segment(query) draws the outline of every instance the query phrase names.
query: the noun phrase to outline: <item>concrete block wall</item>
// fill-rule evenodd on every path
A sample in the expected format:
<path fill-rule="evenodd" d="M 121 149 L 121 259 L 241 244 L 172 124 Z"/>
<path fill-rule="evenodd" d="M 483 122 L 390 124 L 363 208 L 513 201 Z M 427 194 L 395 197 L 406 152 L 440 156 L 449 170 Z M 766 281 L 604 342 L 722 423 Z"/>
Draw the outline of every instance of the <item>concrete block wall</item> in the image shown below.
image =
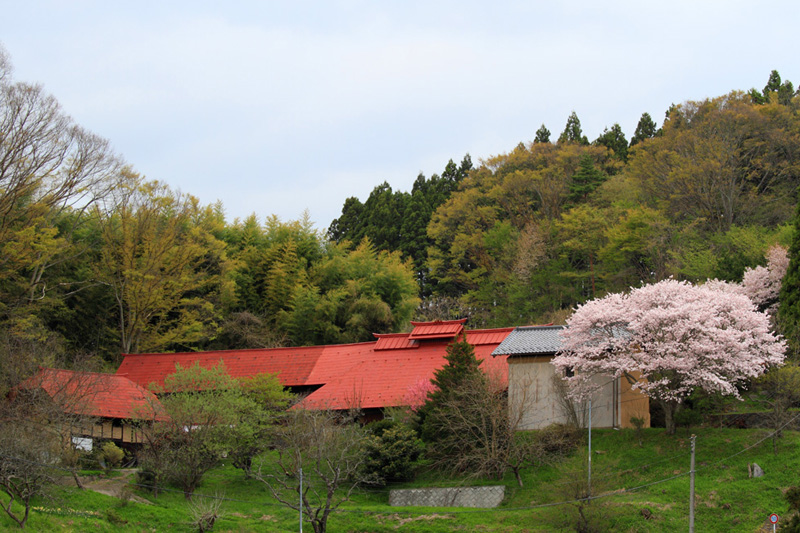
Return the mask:
<path fill-rule="evenodd" d="M 408 507 L 412 506 L 433 507 L 459 507 L 492 508 L 496 507 L 503 501 L 505 486 L 486 486 L 482 487 L 432 488 L 406 489 L 390 490 L 389 505 Z"/>

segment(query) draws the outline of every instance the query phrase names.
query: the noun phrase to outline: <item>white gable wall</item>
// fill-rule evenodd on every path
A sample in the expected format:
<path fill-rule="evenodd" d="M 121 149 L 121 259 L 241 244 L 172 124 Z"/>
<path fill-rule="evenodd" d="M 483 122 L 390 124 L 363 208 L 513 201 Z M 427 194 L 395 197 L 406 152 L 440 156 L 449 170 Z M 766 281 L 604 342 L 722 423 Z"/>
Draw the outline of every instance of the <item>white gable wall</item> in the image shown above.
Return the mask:
<path fill-rule="evenodd" d="M 554 366 L 550 362 L 553 356 L 517 356 L 508 358 L 509 368 L 509 403 L 512 419 L 521 418 L 518 430 L 539 429 L 555 423 L 565 423 L 569 422 L 558 387 L 554 381 L 556 374 Z M 595 376 L 594 381 L 602 386 L 592 399 L 592 427 L 607 428 L 620 426 L 619 405 L 613 400 L 619 397 L 618 381 L 604 376 Z M 576 409 L 581 425 L 586 426 L 588 422 L 588 404 L 577 404 Z"/>

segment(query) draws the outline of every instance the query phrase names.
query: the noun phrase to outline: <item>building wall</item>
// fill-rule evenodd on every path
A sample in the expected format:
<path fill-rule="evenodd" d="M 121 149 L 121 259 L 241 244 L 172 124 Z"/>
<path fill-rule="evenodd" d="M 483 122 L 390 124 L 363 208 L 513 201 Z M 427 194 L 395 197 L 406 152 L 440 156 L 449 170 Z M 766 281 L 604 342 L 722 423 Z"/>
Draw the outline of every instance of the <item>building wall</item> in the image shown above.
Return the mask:
<path fill-rule="evenodd" d="M 554 423 L 570 423 L 570 417 L 564 404 L 562 391 L 556 376 L 555 368 L 550 362 L 554 356 L 543 356 L 509 357 L 509 404 L 512 417 L 520 419 L 519 430 L 539 429 Z M 646 419 L 645 427 L 649 427 L 649 406 L 648 399 L 637 391 L 631 389 L 631 385 L 624 379 L 612 379 L 607 376 L 597 376 L 592 379 L 601 387 L 592 399 L 591 406 L 592 427 L 602 428 L 621 427 L 632 427 L 630 417 L 635 415 Z M 573 402 L 579 425 L 588 426 L 589 407 L 587 402 L 581 403 Z"/>
<path fill-rule="evenodd" d="M 649 399 L 639 391 L 631 389 L 632 385 L 627 379 L 621 379 L 620 414 L 621 428 L 631 428 L 635 426 L 630 422 L 632 417 L 642 418 L 644 422 L 643 427 L 650 427 L 650 422 Z M 640 372 L 632 372 L 633 378 L 640 379 Z"/>
<path fill-rule="evenodd" d="M 101 420 L 92 425 L 82 426 L 73 426 L 72 433 L 75 436 L 80 436 L 94 438 L 115 440 L 124 443 L 138 443 L 142 442 L 141 436 L 137 430 L 127 423 L 118 424 L 114 423 L 110 420 Z"/>

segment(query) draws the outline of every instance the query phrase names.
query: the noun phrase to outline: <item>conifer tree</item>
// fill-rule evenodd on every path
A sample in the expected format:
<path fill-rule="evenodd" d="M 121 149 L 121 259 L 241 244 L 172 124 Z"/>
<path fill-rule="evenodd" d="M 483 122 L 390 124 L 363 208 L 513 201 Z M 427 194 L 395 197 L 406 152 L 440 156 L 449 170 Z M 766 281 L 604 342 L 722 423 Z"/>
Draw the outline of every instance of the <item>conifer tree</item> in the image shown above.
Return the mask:
<path fill-rule="evenodd" d="M 581 157 L 579 167 L 573 175 L 569 188 L 570 192 L 569 197 L 569 201 L 576 202 L 584 199 L 600 185 L 606 178 L 602 172 L 595 167 L 591 156 L 587 154 Z"/>
<path fill-rule="evenodd" d="M 550 143 L 550 139 L 551 133 L 543 123 L 537 131 L 533 143 Z"/>
<path fill-rule="evenodd" d="M 586 145 L 589 144 L 587 137 L 583 135 L 580 121 L 575 111 L 572 111 L 566 123 L 564 131 L 561 134 L 558 139 L 559 144 L 570 142 Z"/>
<path fill-rule="evenodd" d="M 623 162 L 627 162 L 628 143 L 622 130 L 620 124 L 616 123 L 610 128 L 605 128 L 603 132 L 594 142 L 595 145 L 604 146 L 614 152 L 614 157 Z"/>
<path fill-rule="evenodd" d="M 641 116 L 630 142 L 631 147 L 647 139 L 654 137 L 657 132 L 657 125 L 648 112 L 644 112 Z"/>
<path fill-rule="evenodd" d="M 420 408 L 421 430 L 423 440 L 429 443 L 442 442 L 447 441 L 446 425 L 442 423 L 442 417 L 446 417 L 447 405 L 458 392 L 463 384 L 476 379 L 483 379 L 483 374 L 479 367 L 481 360 L 477 359 L 472 345 L 463 338 L 449 345 L 445 357 L 447 364 L 435 372 L 432 382 L 435 388 L 428 395 L 426 403 Z M 447 450 L 441 450 L 441 453 L 446 454 Z"/>

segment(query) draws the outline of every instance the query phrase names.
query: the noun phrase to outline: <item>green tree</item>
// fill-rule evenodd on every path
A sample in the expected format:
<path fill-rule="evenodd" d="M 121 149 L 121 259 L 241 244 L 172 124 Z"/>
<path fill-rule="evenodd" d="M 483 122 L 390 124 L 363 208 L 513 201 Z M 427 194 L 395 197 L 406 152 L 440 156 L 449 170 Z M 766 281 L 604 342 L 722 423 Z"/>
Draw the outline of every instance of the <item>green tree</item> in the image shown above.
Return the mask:
<path fill-rule="evenodd" d="M 325 246 L 321 236 L 306 213 L 300 220 L 283 222 L 274 216 L 268 217 L 262 226 L 253 215 L 243 222 L 237 222 L 229 229 L 225 239 L 228 244 L 228 252 L 237 265 L 234 273 L 236 302 L 233 308 L 235 312 L 248 312 L 257 317 L 263 317 L 268 325 L 275 325 L 281 313 L 291 307 L 291 295 L 297 287 L 307 285 L 309 268 L 323 257 Z"/>
<path fill-rule="evenodd" d="M 780 87 L 777 92 L 778 99 L 778 103 L 782 105 L 788 106 L 791 102 L 796 93 L 792 82 L 787 79 Z"/>
<path fill-rule="evenodd" d="M 766 85 L 763 90 L 763 94 L 766 96 L 770 93 L 776 92 L 780 89 L 781 85 L 781 76 L 777 70 L 772 70 L 770 74 Z"/>
<path fill-rule="evenodd" d="M 543 123 L 536 132 L 535 137 L 533 143 L 550 143 L 550 139 L 551 133 Z"/>
<path fill-rule="evenodd" d="M 789 200 L 798 184 L 800 170 L 795 161 L 784 154 L 800 149 L 800 136 L 796 135 L 797 120 L 786 107 L 775 103 L 756 107 L 745 94 L 733 93 L 726 96 L 700 102 L 687 102 L 674 108 L 664 125 L 662 134 L 634 151 L 629 160 L 627 171 L 629 177 L 639 183 L 648 201 L 664 205 L 669 216 L 674 220 L 699 220 L 711 231 L 725 231 L 733 225 L 775 225 L 785 222 L 791 215 Z"/>
<path fill-rule="evenodd" d="M 365 456 L 364 470 L 368 477 L 374 478 L 374 484 L 384 485 L 392 481 L 403 481 L 413 479 L 413 471 L 414 465 L 423 452 L 424 446 L 412 428 L 398 424 L 376 433 L 371 425 L 366 427 L 374 432 L 368 438 L 365 445 Z"/>
<path fill-rule="evenodd" d="M 362 233 L 364 206 L 357 197 L 350 197 L 345 200 L 340 217 L 333 220 L 328 230 L 328 239 L 338 242 L 345 239 L 353 239 Z"/>
<path fill-rule="evenodd" d="M 615 123 L 611 128 L 612 129 L 605 128 L 602 134 L 594 141 L 593 145 L 604 146 L 613 152 L 615 158 L 624 163 L 627 161 L 628 146 L 628 142 L 619 124 Z"/>
<path fill-rule="evenodd" d="M 589 283 L 587 288 L 581 291 L 589 297 L 593 297 L 597 294 L 596 281 L 597 259 L 600 251 L 608 240 L 606 234 L 609 224 L 610 214 L 586 204 L 582 204 L 568 211 L 556 225 L 562 247 L 574 269 L 563 272 L 561 276 L 578 277 L 582 283 L 588 270 Z"/>
<path fill-rule="evenodd" d="M 296 287 L 289 301 L 289 308 L 278 315 L 278 325 L 288 333 L 294 345 L 360 342 L 372 339 L 372 333 L 380 331 L 397 331 L 406 324 L 418 302 L 416 285 L 409 263 L 402 261 L 399 253 L 376 251 L 369 241 L 365 240 L 352 250 L 348 242 L 329 245 L 326 256 L 310 269 L 308 284 Z"/>
<path fill-rule="evenodd" d="M 273 381 L 260 381 L 243 389 L 240 383 L 228 375 L 223 364 L 210 368 L 203 368 L 197 364 L 185 369 L 176 364 L 176 371 L 165 378 L 164 385 L 151 387 L 161 398 L 165 416 L 157 416 L 141 425 L 140 430 L 143 434 L 144 446 L 141 454 L 142 468 L 152 476 L 153 485 L 157 488 L 166 480 L 171 480 L 180 485 L 189 500 L 206 473 L 217 464 L 224 453 L 233 451 L 236 461 L 250 463 L 247 455 L 255 445 L 254 440 L 260 439 L 259 445 L 266 446 L 269 442 L 267 430 L 275 419 L 277 409 L 286 404 L 282 391 Z M 264 397 L 278 399 L 271 405 L 263 405 L 256 399 Z"/>
<path fill-rule="evenodd" d="M 107 141 L 82 128 L 66 115 L 55 97 L 46 93 L 41 86 L 13 81 L 11 74 L 11 63 L 0 46 L 0 178 L 0 319 L 19 329 L 30 329 L 32 322 L 46 322 L 53 314 L 69 312 L 64 301 L 93 284 L 91 277 L 65 276 L 66 271 L 78 264 L 78 258 L 91 252 L 96 243 L 80 240 L 89 217 L 85 216 L 99 202 L 113 202 L 112 192 L 124 177 L 121 172 L 122 162 L 112 151 Z"/>
<path fill-rule="evenodd" d="M 239 400 L 234 412 L 235 420 L 230 426 L 231 432 L 228 436 L 228 444 L 227 455 L 235 467 L 243 470 L 246 478 L 251 477 L 253 460 L 271 446 L 276 423 L 281 421 L 285 416 L 285 411 L 294 399 L 293 395 L 283 387 L 276 374 L 258 374 L 240 380 L 240 385 L 244 400 Z"/>
<path fill-rule="evenodd" d="M 605 181 L 606 177 L 602 172 L 595 167 L 592 157 L 587 154 L 580 158 L 579 167 L 572 176 L 572 179 L 569 185 L 569 200 L 575 203 L 584 200 L 598 187 Z"/>
<path fill-rule="evenodd" d="M 630 147 L 632 147 L 646 140 L 656 136 L 658 129 L 657 125 L 648 112 L 644 112 L 638 122 L 634 134 L 631 138 Z"/>
<path fill-rule="evenodd" d="M 565 143 L 569 142 L 587 145 L 589 144 L 588 140 L 585 135 L 583 135 L 580 121 L 575 111 L 572 111 L 567 120 L 564 131 L 561 134 L 558 139 L 558 143 Z"/>
<path fill-rule="evenodd" d="M 620 212 L 617 218 L 609 226 L 606 232 L 606 243 L 598 253 L 598 258 L 607 274 L 606 278 L 610 283 L 610 290 L 619 288 L 621 291 L 628 287 L 637 285 L 641 282 L 653 282 L 663 280 L 672 274 L 669 262 L 673 236 L 673 228 L 662 212 L 646 207 L 638 206 Z"/>
<path fill-rule="evenodd" d="M 162 350 L 199 342 L 208 336 L 216 324 L 214 301 L 210 294 L 220 290 L 227 267 L 224 243 L 215 238 L 203 225 L 195 222 L 202 212 L 195 198 L 174 193 L 166 185 L 156 182 L 137 183 L 123 193 L 123 198 L 113 211 L 107 212 L 96 209 L 95 214 L 101 222 L 103 242 L 101 262 L 97 268 L 97 277 L 110 287 L 116 301 L 120 346 L 124 353 Z"/>
<path fill-rule="evenodd" d="M 475 355 L 474 348 L 464 338 L 456 340 L 447 347 L 445 358 L 446 364 L 434 373 L 434 377 L 431 381 L 434 386 L 434 390 L 428 393 L 427 400 L 418 411 L 421 425 L 421 437 L 428 445 L 428 451 L 437 464 L 447 467 L 449 460 L 455 460 L 458 451 L 447 423 L 448 405 L 461 388 L 467 383 L 473 380 L 484 380 L 485 376 L 479 367 L 481 362 Z"/>
<path fill-rule="evenodd" d="M 339 243 L 347 240 L 353 243 L 360 243 L 366 236 L 378 250 L 399 251 L 404 259 L 411 259 L 414 264 L 421 296 L 431 294 L 431 279 L 426 265 L 428 248 L 433 243 L 427 235 L 427 228 L 432 214 L 456 189 L 472 168 L 471 158 L 468 153 L 458 166 L 450 159 L 441 175 L 433 174 L 429 180 L 421 173 L 415 181 L 410 194 L 392 190 L 391 186 L 385 182 L 374 189 L 364 205 L 356 198 L 349 198 L 345 203 L 340 217 L 333 222 L 328 230 L 328 238 Z"/>

